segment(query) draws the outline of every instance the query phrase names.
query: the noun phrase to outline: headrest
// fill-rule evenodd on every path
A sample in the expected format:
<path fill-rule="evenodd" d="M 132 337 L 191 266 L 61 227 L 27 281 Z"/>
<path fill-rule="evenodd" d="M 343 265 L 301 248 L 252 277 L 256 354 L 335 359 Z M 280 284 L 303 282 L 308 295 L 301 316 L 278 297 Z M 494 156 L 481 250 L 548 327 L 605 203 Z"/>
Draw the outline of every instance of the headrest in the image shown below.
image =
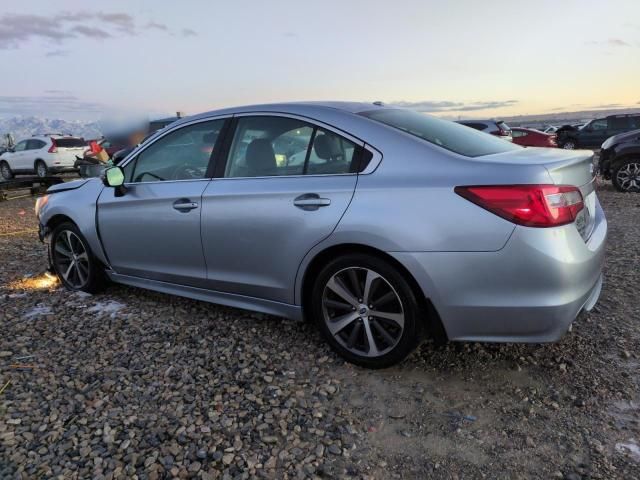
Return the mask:
<path fill-rule="evenodd" d="M 338 138 L 336 136 L 323 134 L 320 134 L 315 137 L 314 144 L 314 151 L 318 157 L 325 160 L 329 160 L 342 154 L 340 147 Z"/>
<path fill-rule="evenodd" d="M 270 141 L 267 139 L 255 139 L 248 145 L 246 153 L 246 165 L 252 176 L 259 176 L 273 173 L 277 167 L 274 151 Z"/>

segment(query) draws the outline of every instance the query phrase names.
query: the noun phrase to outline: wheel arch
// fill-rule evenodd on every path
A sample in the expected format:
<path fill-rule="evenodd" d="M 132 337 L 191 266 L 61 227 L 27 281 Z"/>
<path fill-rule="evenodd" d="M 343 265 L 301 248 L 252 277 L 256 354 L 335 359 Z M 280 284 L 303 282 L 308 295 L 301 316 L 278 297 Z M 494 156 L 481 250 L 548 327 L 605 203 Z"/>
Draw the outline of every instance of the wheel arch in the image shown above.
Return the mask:
<path fill-rule="evenodd" d="M 63 223 L 68 221 L 68 222 L 72 223 L 77 226 L 77 223 L 73 219 L 68 216 L 64 214 L 55 214 L 46 222 L 46 226 L 49 232 L 51 232 L 58 226 Z"/>
<path fill-rule="evenodd" d="M 617 155 L 616 158 L 611 161 L 609 165 L 609 169 L 612 170 L 616 168 L 627 161 L 636 159 L 640 162 L 640 147 L 636 147 L 638 148 L 630 149 L 626 150 Z"/>
<path fill-rule="evenodd" d="M 431 300 L 419 285 L 412 273 L 399 261 L 391 255 L 381 250 L 371 246 L 357 243 L 343 243 L 329 246 L 316 253 L 306 264 L 302 273 L 299 289 L 299 295 L 303 316 L 307 321 L 310 317 L 309 307 L 311 303 L 310 298 L 314 280 L 324 265 L 331 259 L 345 254 L 362 253 L 374 256 L 388 262 L 400 271 L 407 280 L 419 303 L 422 311 L 426 312 L 425 325 L 431 337 L 439 343 L 446 341 L 447 337 L 446 331 L 439 315 Z"/>

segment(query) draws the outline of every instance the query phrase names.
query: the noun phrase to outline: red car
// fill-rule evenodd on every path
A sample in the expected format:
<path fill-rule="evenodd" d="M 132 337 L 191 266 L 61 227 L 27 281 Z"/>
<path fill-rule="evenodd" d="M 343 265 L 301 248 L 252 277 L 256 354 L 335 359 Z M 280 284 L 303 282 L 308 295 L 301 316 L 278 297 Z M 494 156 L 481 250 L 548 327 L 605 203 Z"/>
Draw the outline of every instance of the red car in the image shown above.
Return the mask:
<path fill-rule="evenodd" d="M 548 134 L 536 130 L 517 127 L 511 127 L 513 142 L 521 146 L 534 147 L 551 147 L 556 148 L 558 147 L 557 140 L 557 136 L 554 134 Z"/>

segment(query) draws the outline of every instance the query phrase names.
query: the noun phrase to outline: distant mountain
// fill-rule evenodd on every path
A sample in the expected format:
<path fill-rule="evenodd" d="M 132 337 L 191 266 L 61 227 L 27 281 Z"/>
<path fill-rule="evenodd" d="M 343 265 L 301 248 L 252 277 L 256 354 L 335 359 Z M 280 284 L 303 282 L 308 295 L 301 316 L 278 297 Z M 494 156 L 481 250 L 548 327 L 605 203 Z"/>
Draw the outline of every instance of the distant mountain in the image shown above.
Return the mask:
<path fill-rule="evenodd" d="M 11 118 L 0 118 L 0 138 L 4 138 L 4 134 L 12 134 L 15 140 L 18 141 L 36 134 L 51 133 L 56 133 L 69 134 L 82 137 L 86 139 L 101 137 L 101 129 L 98 122 L 69 121 L 58 119 L 49 119 L 37 117 L 13 117 Z"/>

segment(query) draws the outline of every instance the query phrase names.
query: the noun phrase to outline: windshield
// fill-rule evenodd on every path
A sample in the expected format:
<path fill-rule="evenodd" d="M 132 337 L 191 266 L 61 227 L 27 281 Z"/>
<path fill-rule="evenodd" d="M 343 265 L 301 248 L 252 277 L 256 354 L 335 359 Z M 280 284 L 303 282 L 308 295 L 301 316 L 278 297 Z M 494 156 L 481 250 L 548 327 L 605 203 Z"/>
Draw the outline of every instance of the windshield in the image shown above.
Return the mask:
<path fill-rule="evenodd" d="M 469 157 L 476 157 L 505 152 L 522 148 L 496 136 L 481 132 L 469 127 L 409 110 L 387 108 L 359 113 L 363 116 L 387 125 L 417 137 L 451 151 Z"/>

